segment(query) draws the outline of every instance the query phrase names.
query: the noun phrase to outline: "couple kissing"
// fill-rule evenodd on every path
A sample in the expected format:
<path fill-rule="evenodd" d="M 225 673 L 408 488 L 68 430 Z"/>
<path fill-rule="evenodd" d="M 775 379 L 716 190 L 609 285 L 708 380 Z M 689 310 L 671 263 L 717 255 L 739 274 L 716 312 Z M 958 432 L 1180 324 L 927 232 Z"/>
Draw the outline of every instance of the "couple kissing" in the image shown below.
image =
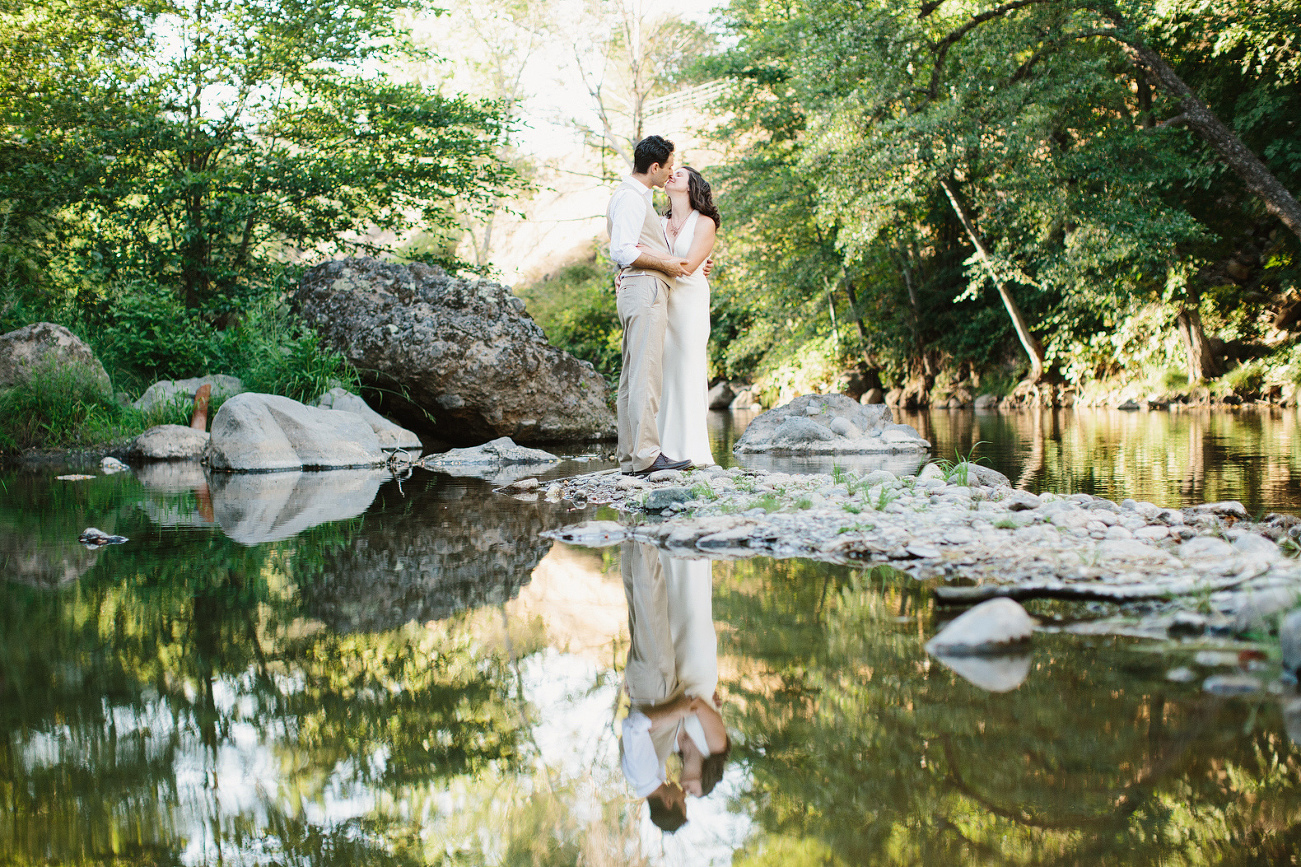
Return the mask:
<path fill-rule="evenodd" d="M 611 257 L 619 269 L 616 294 L 618 316 L 623 329 L 622 364 L 617 394 L 618 458 L 622 473 L 641 476 L 662 470 L 714 464 L 707 431 L 707 346 L 710 330 L 709 259 L 721 219 L 713 203 L 710 186 L 693 167 L 674 168 L 674 143 L 654 134 L 636 143 L 633 170 L 612 194 L 607 213 Z M 655 211 L 652 198 L 655 187 L 664 188 L 671 206 L 663 217 Z"/>

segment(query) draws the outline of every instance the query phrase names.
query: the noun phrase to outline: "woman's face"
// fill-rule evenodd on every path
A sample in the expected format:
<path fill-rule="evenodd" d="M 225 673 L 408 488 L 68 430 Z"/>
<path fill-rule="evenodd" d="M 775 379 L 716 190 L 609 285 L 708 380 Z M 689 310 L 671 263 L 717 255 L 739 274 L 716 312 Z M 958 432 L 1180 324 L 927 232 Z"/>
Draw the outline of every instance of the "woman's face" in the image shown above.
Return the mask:
<path fill-rule="evenodd" d="M 686 192 L 689 188 L 689 173 L 687 169 L 683 168 L 678 168 L 673 173 L 663 187 L 667 191 L 675 191 Z"/>

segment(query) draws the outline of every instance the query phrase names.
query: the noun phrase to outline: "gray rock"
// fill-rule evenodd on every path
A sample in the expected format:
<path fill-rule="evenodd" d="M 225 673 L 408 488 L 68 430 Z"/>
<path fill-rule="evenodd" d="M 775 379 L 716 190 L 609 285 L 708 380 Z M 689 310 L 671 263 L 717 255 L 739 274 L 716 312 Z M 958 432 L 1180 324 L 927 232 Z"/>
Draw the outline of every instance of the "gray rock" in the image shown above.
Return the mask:
<path fill-rule="evenodd" d="M 992 410 L 998 408 L 999 398 L 992 394 L 983 394 L 976 397 L 974 403 L 975 410 Z"/>
<path fill-rule="evenodd" d="M 111 396 L 112 388 L 108 374 L 89 346 L 63 326 L 46 322 L 40 322 L 0 335 L 0 389 L 25 383 L 54 366 L 61 370 L 80 369 L 87 378 L 99 385 L 106 396 Z"/>
<path fill-rule="evenodd" d="M 361 514 L 372 504 L 381 485 L 390 476 L 384 470 L 353 470 L 298 472 L 216 474 L 211 477 L 209 486 L 215 519 L 227 536 L 240 544 L 253 545 L 291 538 L 307 529 L 324 523 L 349 519 Z"/>
<path fill-rule="evenodd" d="M 775 452 L 801 454 L 856 453 L 898 450 L 920 450 L 930 447 L 910 426 L 891 424 L 890 410 L 885 405 L 863 405 L 843 394 L 801 396 L 783 406 L 762 414 L 752 421 L 734 448 L 738 454 Z"/>
<path fill-rule="evenodd" d="M 828 441 L 836 439 L 836 433 L 827 426 L 809 418 L 791 417 L 784 420 L 773 433 L 769 443 L 770 448 L 797 450 L 811 443 Z"/>
<path fill-rule="evenodd" d="M 310 407 L 282 396 L 244 393 L 227 400 L 212 421 L 209 445 L 204 455 L 204 462 L 214 470 L 226 472 L 261 472 L 281 470 L 352 468 L 382 466 L 386 459 L 373 430 L 364 420 L 354 414 Z"/>
<path fill-rule="evenodd" d="M 150 428 L 132 440 L 128 447 L 128 455 L 133 459 L 149 461 L 195 460 L 203 456 L 210 438 L 208 433 L 187 426 L 168 424 Z"/>
<path fill-rule="evenodd" d="M 474 447 L 453 449 L 443 453 L 429 456 L 423 462 L 426 467 L 454 474 L 461 474 L 459 470 L 466 468 L 498 467 L 508 465 L 535 465 L 544 466 L 557 464 L 561 460 L 550 452 L 520 446 L 508 437 L 500 437 L 482 445 Z"/>
<path fill-rule="evenodd" d="M 968 483 L 981 485 L 992 488 L 1007 487 L 1011 485 L 1010 479 L 1000 472 L 977 463 L 968 463 Z"/>
<path fill-rule="evenodd" d="M 726 409 L 730 406 L 736 395 L 728 382 L 722 381 L 709 389 L 707 396 L 707 404 L 710 409 L 719 410 Z"/>
<path fill-rule="evenodd" d="M 1233 541 L 1233 547 L 1241 553 L 1245 554 L 1272 557 L 1278 556 L 1280 552 L 1277 544 L 1264 536 L 1254 533 L 1246 532 Z"/>
<path fill-rule="evenodd" d="M 211 405 L 215 406 L 235 395 L 245 391 L 242 381 L 237 377 L 218 374 L 179 380 L 161 380 L 150 385 L 134 404 L 136 408 L 147 415 L 159 409 L 177 402 L 191 403 L 202 385 L 211 385 Z"/>
<path fill-rule="evenodd" d="M 853 423 L 844 418 L 834 418 L 829 425 L 830 430 L 837 435 L 850 439 L 858 439 L 863 436 L 863 432 L 858 429 Z"/>
<path fill-rule="evenodd" d="M 353 413 L 363 418 L 373 428 L 382 449 L 392 451 L 399 449 L 418 452 L 422 447 L 419 437 L 414 433 L 388 420 L 375 411 L 360 397 L 341 387 L 335 387 L 321 395 L 317 402 L 317 407 Z"/>
<path fill-rule="evenodd" d="M 1236 501 L 1224 501 L 1220 502 L 1202 504 L 1184 509 L 1184 513 L 1191 520 L 1200 515 L 1212 515 L 1219 518 L 1230 518 L 1243 521 L 1249 520 L 1250 516 L 1243 505 Z"/>
<path fill-rule="evenodd" d="M 1279 636 L 1281 647 L 1282 663 L 1284 670 L 1296 677 L 1301 669 L 1301 608 L 1291 611 L 1281 619 L 1279 630 Z"/>
<path fill-rule="evenodd" d="M 1276 619 L 1281 612 L 1289 610 L 1301 603 L 1301 588 L 1289 587 L 1277 587 L 1248 592 L 1235 613 L 1233 627 L 1236 634 L 1255 632 L 1269 633 L 1273 631 Z"/>
<path fill-rule="evenodd" d="M 329 261 L 307 271 L 292 302 L 302 318 L 317 330 L 326 344 L 340 351 L 384 397 L 378 410 L 414 432 L 425 432 L 458 446 L 506 436 L 523 443 L 613 438 L 616 424 L 603 378 L 589 365 L 552 346 L 509 288 L 489 281 L 454 279 L 438 268 L 415 264 L 408 267 L 368 258 Z"/>
<path fill-rule="evenodd" d="M 1039 508 L 1042 503 L 1039 497 L 1032 493 L 1012 488 L 1000 501 L 1009 511 L 1027 511 Z"/>
<path fill-rule="evenodd" d="M 101 472 L 107 475 L 116 474 L 130 469 L 126 464 L 116 458 L 110 456 L 106 456 L 101 460 L 100 465 Z"/>
<path fill-rule="evenodd" d="M 1231 557 L 1235 552 L 1233 546 L 1225 540 L 1208 536 L 1199 536 L 1182 543 L 1177 550 L 1178 555 L 1185 560 L 1192 561 L 1208 561 L 1221 560 Z"/>
<path fill-rule="evenodd" d="M 737 410 L 753 410 L 762 408 L 762 403 L 758 391 L 748 386 L 737 391 L 735 396 L 730 405 L 730 409 Z"/>
<path fill-rule="evenodd" d="M 926 650 L 933 655 L 975 655 L 999 653 L 1029 641 L 1032 635 L 1035 623 L 1020 604 L 1008 598 L 998 598 L 981 603 L 954 619 L 926 644 Z"/>
<path fill-rule="evenodd" d="M 660 470 L 654 472 L 647 476 L 647 480 L 652 483 L 656 483 L 674 481 L 679 481 L 683 476 L 683 472 L 676 470 Z"/>
<path fill-rule="evenodd" d="M 645 496 L 643 507 L 649 511 L 660 511 L 672 505 L 691 501 L 696 497 L 691 489 L 683 487 L 670 487 L 651 490 Z"/>

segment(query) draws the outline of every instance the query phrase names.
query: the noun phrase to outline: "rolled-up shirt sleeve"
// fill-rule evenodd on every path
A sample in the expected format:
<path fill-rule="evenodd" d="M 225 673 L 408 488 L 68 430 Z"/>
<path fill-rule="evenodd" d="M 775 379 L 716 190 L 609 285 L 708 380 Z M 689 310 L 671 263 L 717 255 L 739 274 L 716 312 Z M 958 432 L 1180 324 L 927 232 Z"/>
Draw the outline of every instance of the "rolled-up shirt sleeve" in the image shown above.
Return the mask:
<path fill-rule="evenodd" d="M 621 268 L 630 267 L 640 254 L 636 246 L 646 217 L 646 203 L 644 198 L 634 191 L 626 188 L 617 190 L 612 197 L 610 205 L 611 226 L 610 231 L 610 257 Z"/>
<path fill-rule="evenodd" d="M 656 790 L 665 779 L 664 770 L 658 759 L 650 733 L 651 721 L 645 714 L 634 710 L 622 723 L 621 750 L 621 765 L 626 779 L 638 798 L 644 798 Z"/>

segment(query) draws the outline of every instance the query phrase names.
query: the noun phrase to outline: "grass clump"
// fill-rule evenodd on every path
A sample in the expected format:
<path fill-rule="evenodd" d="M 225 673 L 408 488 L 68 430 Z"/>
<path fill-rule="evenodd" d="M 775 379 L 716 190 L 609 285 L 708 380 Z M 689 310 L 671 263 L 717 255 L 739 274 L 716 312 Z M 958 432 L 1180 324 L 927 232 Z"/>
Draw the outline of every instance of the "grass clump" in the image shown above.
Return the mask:
<path fill-rule="evenodd" d="M 62 364 L 52 358 L 35 366 L 28 379 L 0 392 L 0 453 L 13 453 L 32 448 L 67 448 L 95 446 L 128 438 L 143 430 L 143 418 L 138 411 L 117 401 L 102 379 L 85 366 Z"/>

